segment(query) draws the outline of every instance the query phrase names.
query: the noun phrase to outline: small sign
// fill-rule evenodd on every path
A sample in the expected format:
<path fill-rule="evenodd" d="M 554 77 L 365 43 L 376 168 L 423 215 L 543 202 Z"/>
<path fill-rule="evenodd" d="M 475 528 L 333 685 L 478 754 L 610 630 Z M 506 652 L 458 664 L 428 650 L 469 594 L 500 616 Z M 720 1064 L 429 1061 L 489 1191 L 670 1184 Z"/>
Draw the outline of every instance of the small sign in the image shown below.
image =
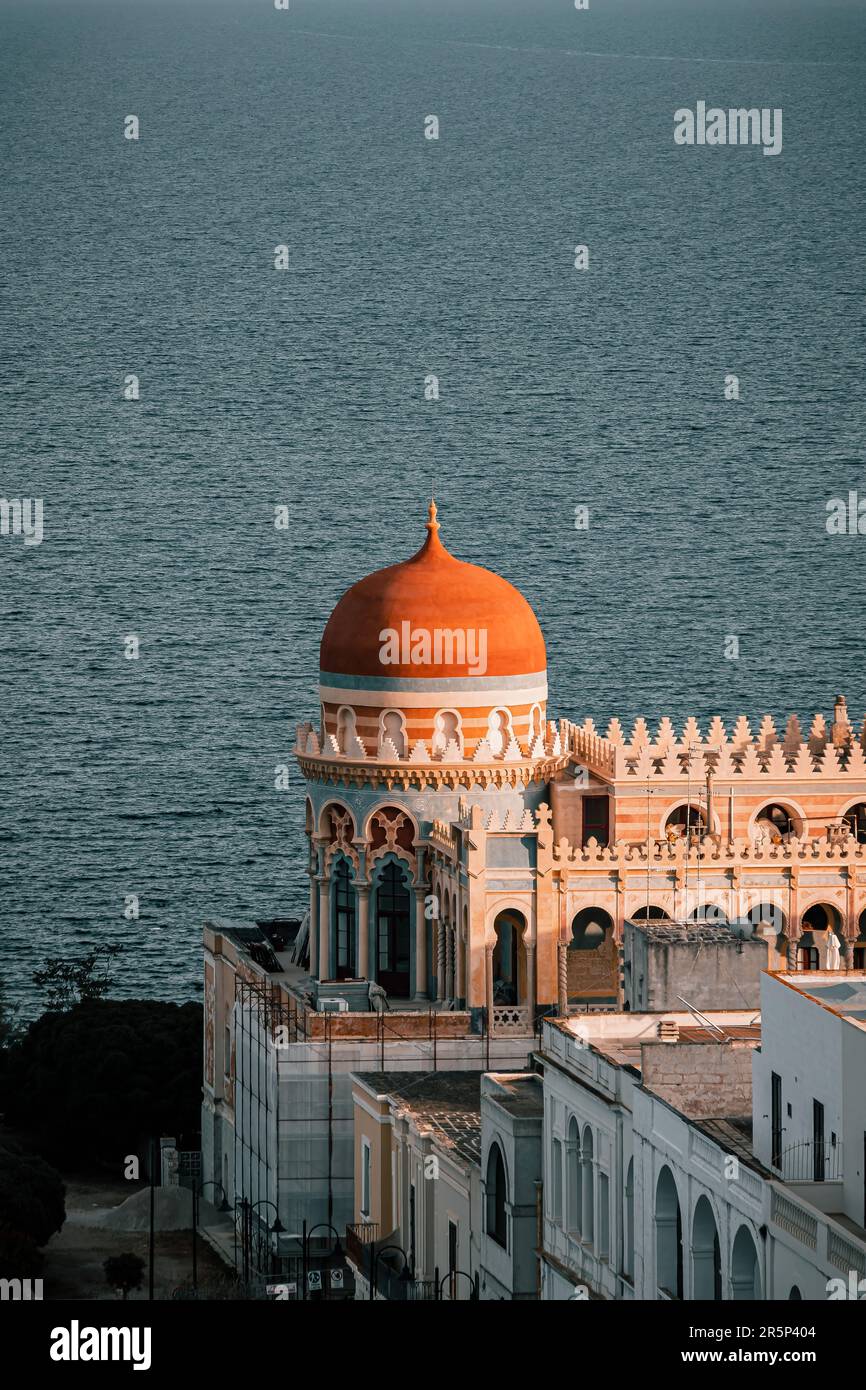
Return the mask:
<path fill-rule="evenodd" d="M 318 1291 L 322 1290 L 323 1284 L 321 1271 L 316 1270 L 308 1271 L 308 1288 L 312 1291 Z"/>
<path fill-rule="evenodd" d="M 344 1272 L 342 1268 L 335 1268 L 330 1271 L 330 1284 L 331 1288 L 340 1289 L 344 1288 Z"/>

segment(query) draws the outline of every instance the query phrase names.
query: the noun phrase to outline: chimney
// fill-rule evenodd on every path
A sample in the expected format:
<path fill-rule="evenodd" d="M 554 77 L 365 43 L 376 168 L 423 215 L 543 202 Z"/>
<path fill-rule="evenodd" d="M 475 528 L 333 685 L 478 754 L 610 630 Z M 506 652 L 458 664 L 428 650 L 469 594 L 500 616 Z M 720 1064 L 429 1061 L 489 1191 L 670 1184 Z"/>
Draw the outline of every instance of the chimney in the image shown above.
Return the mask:
<path fill-rule="evenodd" d="M 659 1040 L 663 1042 L 676 1043 L 679 1039 L 679 1023 L 675 1020 L 662 1018 L 658 1025 L 658 1034 Z"/>
<path fill-rule="evenodd" d="M 852 732 L 848 717 L 846 699 L 844 695 L 838 695 L 834 703 L 833 722 L 831 728 L 831 735 L 832 743 L 838 747 L 844 747 L 850 743 Z"/>

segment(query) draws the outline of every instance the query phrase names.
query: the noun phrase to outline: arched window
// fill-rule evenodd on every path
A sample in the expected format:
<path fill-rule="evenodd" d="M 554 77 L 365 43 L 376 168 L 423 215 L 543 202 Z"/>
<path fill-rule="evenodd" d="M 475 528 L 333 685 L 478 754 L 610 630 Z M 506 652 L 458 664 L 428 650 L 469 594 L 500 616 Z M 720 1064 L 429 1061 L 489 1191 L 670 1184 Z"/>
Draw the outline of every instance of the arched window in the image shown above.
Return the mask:
<path fill-rule="evenodd" d="M 432 743 L 434 755 L 442 757 L 452 742 L 456 744 L 462 758 L 463 742 L 460 715 L 454 711 L 448 710 L 440 710 L 436 715 L 434 721 L 434 731 Z"/>
<path fill-rule="evenodd" d="M 552 1142 L 551 1165 L 551 1217 L 556 1225 L 563 1226 L 563 1206 L 562 1202 L 563 1188 L 563 1163 L 562 1144 L 560 1139 L 554 1138 Z"/>
<path fill-rule="evenodd" d="M 402 759 L 406 754 L 405 718 L 401 711 L 389 710 L 381 717 L 379 750 L 380 756 L 389 756 L 391 751 L 385 749 L 386 741 L 389 741 L 395 752 L 397 757 Z"/>
<path fill-rule="evenodd" d="M 392 861 L 384 865 L 376 886 L 377 963 L 377 981 L 391 996 L 406 997 L 409 992 L 410 966 L 410 904 L 409 893 L 404 880 L 404 870 Z"/>
<path fill-rule="evenodd" d="M 666 1298 L 682 1300 L 683 1296 L 683 1248 L 681 1212 L 675 1183 L 669 1167 L 664 1166 L 659 1175 L 656 1190 L 655 1217 L 657 1285 L 659 1290 Z"/>
<path fill-rule="evenodd" d="M 582 1220 L 582 1184 L 579 1129 L 577 1120 L 573 1115 L 568 1125 L 567 1152 L 567 1210 L 566 1217 L 568 1230 L 580 1236 Z"/>
<path fill-rule="evenodd" d="M 486 1233 L 503 1248 L 507 1248 L 507 1218 L 506 1207 L 507 1197 L 505 1167 L 499 1145 L 494 1142 L 491 1146 L 488 1157 L 486 1183 Z"/>
<path fill-rule="evenodd" d="M 844 820 L 858 844 L 866 844 L 866 803 L 860 802 L 844 813 Z"/>
<path fill-rule="evenodd" d="M 339 709 L 337 719 L 337 742 L 341 753 L 352 753 L 354 741 L 357 736 L 355 711 L 350 707 L 343 706 Z"/>
<path fill-rule="evenodd" d="M 334 905 L 334 924 L 336 943 L 336 979 L 356 978 L 356 968 L 355 892 L 350 877 L 349 866 L 344 859 L 338 859 L 333 875 L 332 893 Z"/>
<path fill-rule="evenodd" d="M 669 920 L 669 914 L 661 907 L 654 905 L 648 907 L 644 906 L 640 908 L 632 914 L 631 921 L 642 921 Z"/>
<path fill-rule="evenodd" d="M 530 710 L 528 735 L 530 752 L 537 738 L 541 737 L 542 727 L 542 719 L 540 705 L 534 704 Z"/>
<path fill-rule="evenodd" d="M 624 1274 L 630 1279 L 634 1279 L 634 1160 L 630 1159 L 627 1171 L 625 1191 L 625 1231 L 624 1254 Z"/>
<path fill-rule="evenodd" d="M 674 809 L 668 816 L 665 823 L 665 836 L 670 840 L 688 837 L 690 844 L 699 842 L 706 833 L 706 820 L 704 811 L 697 806 L 684 804 Z"/>
<path fill-rule="evenodd" d="M 722 908 L 715 904 L 709 903 L 700 905 L 691 912 L 689 919 L 696 922 L 703 921 L 713 924 L 722 925 L 728 925 L 728 917 Z"/>
<path fill-rule="evenodd" d="M 594 1242 L 595 1224 L 594 1161 L 593 1138 L 591 1129 L 588 1124 L 584 1129 L 581 1150 L 582 1182 L 582 1239 L 590 1244 Z"/>
<path fill-rule="evenodd" d="M 778 844 L 784 843 L 793 837 L 799 836 L 800 826 L 798 819 L 790 808 L 778 803 L 770 803 L 759 810 L 755 816 L 755 832 L 758 837 L 762 836 L 771 843 Z"/>
<path fill-rule="evenodd" d="M 488 717 L 487 740 L 493 755 L 497 756 L 504 753 L 512 737 L 512 724 L 510 711 L 500 708 L 492 711 Z"/>

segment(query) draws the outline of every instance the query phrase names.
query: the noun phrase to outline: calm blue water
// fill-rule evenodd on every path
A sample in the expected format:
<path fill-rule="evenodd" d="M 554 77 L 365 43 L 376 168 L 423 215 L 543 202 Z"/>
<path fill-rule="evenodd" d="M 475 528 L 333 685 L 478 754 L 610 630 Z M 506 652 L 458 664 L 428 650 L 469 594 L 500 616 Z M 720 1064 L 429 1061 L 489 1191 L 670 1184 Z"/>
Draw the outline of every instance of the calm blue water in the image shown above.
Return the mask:
<path fill-rule="evenodd" d="M 865 712 L 863 538 L 826 535 L 825 501 L 866 485 L 863 433 L 866 5 L 822 0 L 593 0 L 587 14 L 563 0 L 293 0 L 288 14 L 263 1 L 0 4 L 3 153 L 0 496 L 45 498 L 45 542 L 34 548 L 1 538 L 0 967 L 25 1010 L 34 1007 L 29 975 L 47 953 L 124 940 L 120 991 L 181 999 L 197 992 L 203 917 L 291 915 L 304 910 L 302 792 L 273 790 L 274 765 L 288 760 L 294 721 L 316 715 L 317 641 L 332 605 L 349 582 L 416 549 L 433 481 L 446 541 L 457 555 L 502 570 L 535 604 L 548 640 L 553 711 L 575 718 L 810 713 L 844 690 L 856 719 Z M 774 159 L 755 149 L 677 149 L 673 110 L 698 102 L 783 108 L 784 151 Z M 426 372 L 441 377 L 440 402 L 422 400 Z M 273 246 L 290 245 L 291 271 L 273 270 Z M 724 402 L 723 377 L 738 374 L 743 399 Z M 128 372 L 141 376 L 141 401 L 121 398 Z M 577 242 L 590 245 L 590 272 L 571 266 Z M 137 924 L 120 916 L 127 893 L 142 900 Z M 141 117 L 140 142 L 121 138 L 128 113 Z M 723 659 L 725 634 L 741 637 L 740 660 Z M 590 532 L 574 531 L 576 505 L 591 507 Z M 137 663 L 122 657 L 127 632 L 142 640 Z M 440 141 L 423 140 L 423 119 L 440 117 Z M 291 508 L 288 533 L 272 526 L 278 503 Z"/>

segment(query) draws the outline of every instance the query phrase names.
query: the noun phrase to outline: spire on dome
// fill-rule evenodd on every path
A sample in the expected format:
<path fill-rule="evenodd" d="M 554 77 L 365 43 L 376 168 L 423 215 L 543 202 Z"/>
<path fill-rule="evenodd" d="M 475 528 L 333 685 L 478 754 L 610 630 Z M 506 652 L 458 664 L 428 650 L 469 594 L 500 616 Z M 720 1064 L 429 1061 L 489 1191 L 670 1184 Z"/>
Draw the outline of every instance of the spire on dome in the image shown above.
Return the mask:
<path fill-rule="evenodd" d="M 415 558 L 417 559 L 423 556 L 428 556 L 432 553 L 441 556 L 447 556 L 448 552 L 439 538 L 440 525 L 437 519 L 437 508 L 432 496 L 428 509 L 428 518 L 425 524 L 427 536 L 423 545 Z"/>

